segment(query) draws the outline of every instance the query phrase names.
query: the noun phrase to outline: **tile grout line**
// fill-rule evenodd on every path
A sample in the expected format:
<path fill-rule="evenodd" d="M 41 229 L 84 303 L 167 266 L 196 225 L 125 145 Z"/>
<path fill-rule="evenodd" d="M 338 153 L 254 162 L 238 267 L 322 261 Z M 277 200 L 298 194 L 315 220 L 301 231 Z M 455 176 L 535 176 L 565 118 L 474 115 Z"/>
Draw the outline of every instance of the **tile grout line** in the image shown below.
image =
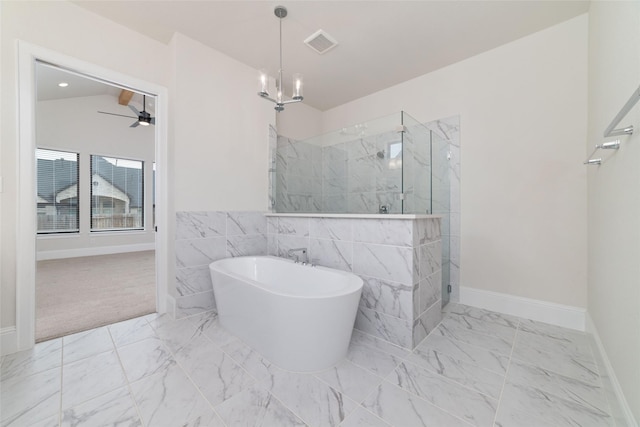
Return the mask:
<path fill-rule="evenodd" d="M 479 394 L 493 400 L 499 403 L 500 398 L 496 399 L 484 393 L 469 387 L 430 369 L 405 358 L 404 357 L 402 363 L 409 363 L 409 364 L 425 370 L 440 377 L 444 382 L 455 385 Z M 395 372 L 399 365 L 382 380 L 395 386 L 408 393 L 427 402 L 442 411 L 466 422 L 466 420 L 431 402 L 425 398 L 414 393 L 402 387 L 398 386 L 387 380 L 387 378 Z M 435 331 L 436 327 L 420 342 L 422 343 L 430 335 Z M 493 371 L 477 366 L 475 367 L 497 374 Z M 448 355 L 447 356 L 456 360 L 458 359 Z M 415 349 L 410 352 L 410 354 L 414 354 Z M 506 377 L 506 371 L 505 373 L 505 379 Z M 514 342 L 515 344 L 515 337 Z M 496 412 L 497 414 L 497 407 Z"/>
<path fill-rule="evenodd" d="M 509 370 L 511 366 L 512 359 L 514 350 L 516 345 L 518 333 L 520 329 L 521 320 L 518 318 L 518 323 L 514 337 L 511 352 L 509 356 L 509 361 L 505 372 L 504 379 L 501 391 L 496 408 L 496 411 L 494 417 L 493 425 L 495 425 L 497 420 L 500 407 L 502 403 L 502 400 L 508 376 Z"/>
<path fill-rule="evenodd" d="M 107 330 L 108 332 L 113 344 L 115 353 L 119 363 L 124 377 L 126 382 L 127 390 L 128 390 L 130 399 L 133 401 L 134 406 L 142 427 L 145 427 L 145 421 L 142 416 L 136 399 L 131 387 L 131 383 L 125 370 L 120 357 L 119 352 L 112 334 L 110 329 L 108 327 Z M 148 320 L 144 319 L 150 327 Z"/>

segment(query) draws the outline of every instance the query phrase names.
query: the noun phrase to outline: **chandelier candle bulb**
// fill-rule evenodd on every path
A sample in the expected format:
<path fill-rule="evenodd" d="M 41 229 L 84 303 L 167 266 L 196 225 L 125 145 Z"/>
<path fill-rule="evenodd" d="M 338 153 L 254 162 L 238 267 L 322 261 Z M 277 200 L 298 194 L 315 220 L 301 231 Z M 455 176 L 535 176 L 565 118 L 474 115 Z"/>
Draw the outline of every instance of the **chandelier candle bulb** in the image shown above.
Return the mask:
<path fill-rule="evenodd" d="M 302 74 L 297 73 L 293 75 L 293 93 L 292 98 L 295 100 L 302 100 L 303 98 L 303 78 Z"/>
<path fill-rule="evenodd" d="M 268 88 L 268 80 L 269 80 L 267 71 L 263 69 L 259 71 L 260 89 L 259 95 L 262 96 L 267 96 L 269 95 Z"/>

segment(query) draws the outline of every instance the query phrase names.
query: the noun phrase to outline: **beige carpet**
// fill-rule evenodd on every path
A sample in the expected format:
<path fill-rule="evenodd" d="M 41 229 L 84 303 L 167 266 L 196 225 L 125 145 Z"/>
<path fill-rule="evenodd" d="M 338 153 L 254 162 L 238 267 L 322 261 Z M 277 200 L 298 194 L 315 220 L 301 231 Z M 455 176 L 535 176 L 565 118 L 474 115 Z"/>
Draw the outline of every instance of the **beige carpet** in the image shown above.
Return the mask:
<path fill-rule="evenodd" d="M 155 250 L 129 253 L 42 261 L 37 262 L 36 283 L 36 342 L 43 341 L 148 314 L 156 311 Z"/>

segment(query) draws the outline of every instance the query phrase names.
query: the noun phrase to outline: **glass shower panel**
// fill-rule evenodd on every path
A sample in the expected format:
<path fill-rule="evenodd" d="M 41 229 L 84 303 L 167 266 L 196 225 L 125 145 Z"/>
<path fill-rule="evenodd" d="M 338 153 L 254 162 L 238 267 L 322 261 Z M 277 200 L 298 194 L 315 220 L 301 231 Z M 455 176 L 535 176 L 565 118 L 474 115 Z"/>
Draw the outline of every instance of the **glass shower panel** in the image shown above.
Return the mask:
<path fill-rule="evenodd" d="M 432 214 L 432 195 L 431 191 L 432 179 L 431 138 L 431 133 L 427 128 L 405 112 L 402 112 L 404 129 L 403 135 L 404 143 L 403 172 L 404 214 Z"/>
<path fill-rule="evenodd" d="M 448 289 L 450 282 L 450 178 L 449 169 L 450 149 L 448 141 L 447 141 L 434 132 L 432 132 L 431 150 L 432 154 L 432 210 L 433 214 L 441 215 L 442 263 L 442 306 L 446 305 L 449 301 L 450 294 Z"/>
<path fill-rule="evenodd" d="M 276 154 L 276 176 L 275 195 L 276 213 L 380 213 L 402 213 L 402 133 L 399 128 L 402 118 L 401 112 L 298 141 L 278 136 Z"/>

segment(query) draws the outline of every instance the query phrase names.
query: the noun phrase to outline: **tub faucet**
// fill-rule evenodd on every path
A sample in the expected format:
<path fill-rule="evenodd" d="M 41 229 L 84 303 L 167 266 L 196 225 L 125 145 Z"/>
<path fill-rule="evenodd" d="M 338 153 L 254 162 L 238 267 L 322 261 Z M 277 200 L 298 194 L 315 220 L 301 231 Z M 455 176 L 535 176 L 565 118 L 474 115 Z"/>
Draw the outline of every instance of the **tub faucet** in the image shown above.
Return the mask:
<path fill-rule="evenodd" d="M 301 263 L 304 265 L 308 264 L 307 248 L 296 248 L 288 250 L 287 255 L 290 259 L 293 259 L 295 263 Z M 298 256 L 297 252 L 300 252 L 300 256 Z"/>

